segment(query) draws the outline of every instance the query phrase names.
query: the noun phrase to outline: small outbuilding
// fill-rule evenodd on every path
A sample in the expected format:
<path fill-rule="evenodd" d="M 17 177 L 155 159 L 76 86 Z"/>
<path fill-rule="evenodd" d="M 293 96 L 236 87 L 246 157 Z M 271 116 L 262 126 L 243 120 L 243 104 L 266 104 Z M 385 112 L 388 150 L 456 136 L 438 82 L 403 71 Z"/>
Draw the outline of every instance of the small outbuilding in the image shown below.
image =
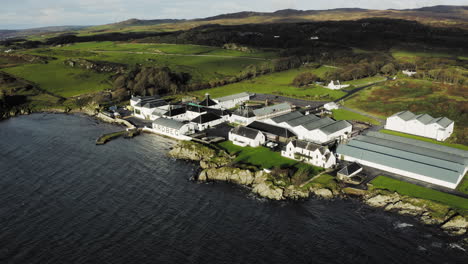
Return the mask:
<path fill-rule="evenodd" d="M 354 162 L 342 168 L 337 174 L 337 178 L 341 180 L 347 180 L 352 177 L 355 176 L 360 173 L 363 169 L 358 163 Z"/>

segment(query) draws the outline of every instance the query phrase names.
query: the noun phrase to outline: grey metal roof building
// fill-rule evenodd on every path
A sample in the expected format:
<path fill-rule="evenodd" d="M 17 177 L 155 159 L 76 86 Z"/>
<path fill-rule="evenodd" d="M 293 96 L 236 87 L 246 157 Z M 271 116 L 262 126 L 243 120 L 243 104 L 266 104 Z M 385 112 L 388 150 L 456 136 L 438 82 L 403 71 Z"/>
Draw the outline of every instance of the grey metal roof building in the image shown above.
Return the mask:
<path fill-rule="evenodd" d="M 350 123 L 344 120 L 340 120 L 325 126 L 321 127 L 320 126 L 320 130 L 324 132 L 325 134 L 329 135 L 346 128 L 352 126 Z"/>
<path fill-rule="evenodd" d="M 361 164 L 398 174 L 419 180 L 455 189 L 468 169 L 468 152 L 417 140 L 374 132 L 369 132 L 365 135 L 360 135 L 346 144 L 339 145 L 336 151 L 339 157 L 343 157 L 346 161 L 355 161 Z"/>
<path fill-rule="evenodd" d="M 304 115 L 297 111 L 296 111 L 294 112 L 293 112 L 278 116 L 271 119 L 273 121 L 278 124 L 284 122 L 301 117 Z"/>
<path fill-rule="evenodd" d="M 257 116 L 265 116 L 278 112 L 286 111 L 291 109 L 291 105 L 288 103 L 280 103 L 282 104 L 278 104 L 270 106 L 269 106 L 262 108 L 253 110 L 254 114 Z"/>
<path fill-rule="evenodd" d="M 171 119 L 169 119 L 161 117 L 153 121 L 153 124 L 174 129 L 179 129 L 185 125 L 187 123 L 185 123 Z"/>
<path fill-rule="evenodd" d="M 303 116 L 290 120 L 286 121 L 286 123 L 292 127 L 295 127 L 303 124 L 308 123 L 315 121 L 320 120 L 320 118 L 312 114 L 310 114 L 308 115 Z"/>
<path fill-rule="evenodd" d="M 250 94 L 246 92 L 242 92 L 242 93 L 235 94 L 227 96 L 216 98 L 213 100 L 217 100 L 219 102 L 223 102 L 245 97 L 250 96 Z"/>

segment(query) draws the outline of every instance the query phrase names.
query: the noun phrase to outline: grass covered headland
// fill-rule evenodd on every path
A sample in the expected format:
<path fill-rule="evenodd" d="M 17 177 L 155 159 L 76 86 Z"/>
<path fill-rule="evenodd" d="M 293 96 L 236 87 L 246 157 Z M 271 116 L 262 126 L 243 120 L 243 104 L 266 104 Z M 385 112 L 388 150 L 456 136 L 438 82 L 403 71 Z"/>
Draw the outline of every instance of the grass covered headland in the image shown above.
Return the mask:
<path fill-rule="evenodd" d="M 429 188 L 422 187 L 414 184 L 405 182 L 384 176 L 379 176 L 371 181 L 372 187 L 374 189 L 382 189 L 396 192 L 402 195 L 406 195 L 412 197 L 420 198 L 437 202 L 448 205 L 452 207 L 461 209 L 468 210 L 468 199 L 434 190 Z"/>

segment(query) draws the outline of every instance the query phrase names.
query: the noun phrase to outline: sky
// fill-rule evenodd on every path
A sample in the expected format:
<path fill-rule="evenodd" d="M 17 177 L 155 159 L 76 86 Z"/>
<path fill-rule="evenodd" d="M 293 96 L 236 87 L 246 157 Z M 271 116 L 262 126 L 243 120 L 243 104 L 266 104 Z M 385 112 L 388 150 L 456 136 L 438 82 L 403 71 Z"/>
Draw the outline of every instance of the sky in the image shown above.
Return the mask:
<path fill-rule="evenodd" d="M 172 18 L 183 19 L 202 18 L 221 14 L 245 11 L 252 11 L 269 12 L 289 8 L 303 10 L 319 10 L 336 8 L 353 7 L 372 9 L 404 9 L 438 5 L 468 5 L 468 0 L 0 0 L 0 29 L 14 29 L 66 25 L 99 25 L 117 22 L 132 18 L 145 19 L 155 19 Z"/>

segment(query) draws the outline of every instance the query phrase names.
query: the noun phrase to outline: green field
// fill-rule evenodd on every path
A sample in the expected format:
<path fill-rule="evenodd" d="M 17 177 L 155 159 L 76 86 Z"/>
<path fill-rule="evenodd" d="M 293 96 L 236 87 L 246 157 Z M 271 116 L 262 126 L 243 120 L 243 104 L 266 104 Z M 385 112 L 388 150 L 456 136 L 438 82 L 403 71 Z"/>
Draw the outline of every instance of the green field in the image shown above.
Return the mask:
<path fill-rule="evenodd" d="M 378 132 L 380 132 L 397 136 L 399 136 L 414 139 L 424 141 L 435 144 L 460 149 L 467 151 L 468 151 L 468 146 L 463 145 L 461 144 L 457 144 L 441 142 L 433 139 L 427 138 L 409 134 L 399 132 L 390 130 L 383 129 Z"/>
<path fill-rule="evenodd" d="M 407 58 L 405 59 L 410 59 L 420 57 L 426 57 L 445 58 L 453 57 L 455 56 L 448 53 L 437 52 L 425 51 L 415 51 L 405 50 L 395 49 L 391 49 L 391 53 L 394 58 L 398 59 Z"/>
<path fill-rule="evenodd" d="M 231 154 L 237 154 L 235 161 L 238 162 L 255 165 L 263 168 L 270 169 L 276 167 L 286 168 L 287 167 L 294 167 L 298 168 L 305 167 L 313 169 L 313 171 L 317 172 L 323 170 L 323 169 L 310 165 L 290 159 L 281 156 L 280 152 L 275 152 L 265 147 L 243 147 L 234 145 L 231 141 L 227 141 L 217 144 Z"/>
<path fill-rule="evenodd" d="M 391 191 L 395 191 L 400 194 L 418 198 L 425 199 L 445 204 L 455 208 L 459 208 L 461 209 L 468 210 L 468 199 L 445 193 L 413 184 L 401 181 L 387 177 L 383 176 L 379 176 L 371 181 L 373 188 L 390 190 Z"/>
<path fill-rule="evenodd" d="M 315 85 L 311 86 L 298 88 L 291 85 L 292 81 L 299 73 L 308 72 L 313 72 L 319 76 L 323 76 L 325 72 L 332 70 L 334 68 L 321 67 L 317 69 L 302 68 L 264 75 L 253 79 L 240 82 L 210 89 L 202 90 L 194 92 L 195 95 L 202 96 L 206 93 L 210 93 L 214 97 L 219 97 L 242 92 L 265 93 L 285 96 L 295 98 L 314 100 L 323 100 L 330 101 L 344 96 L 347 93 L 337 90 L 332 90 Z"/>
<path fill-rule="evenodd" d="M 239 51 L 227 50 L 216 47 L 189 45 L 157 44 L 129 44 L 110 42 L 87 42 L 85 43 L 79 43 L 58 48 L 40 49 L 34 49 L 26 52 L 30 54 L 55 57 L 60 59 L 75 58 L 82 58 L 97 61 L 105 61 L 130 65 L 134 65 L 138 64 L 146 66 L 167 67 L 176 72 L 185 72 L 191 75 L 191 83 L 207 82 L 213 80 L 236 76 L 250 65 L 257 65 L 266 62 L 266 58 L 276 58 L 275 52 L 244 53 Z"/>
<path fill-rule="evenodd" d="M 360 87 L 378 82 L 386 80 L 386 78 L 381 76 L 374 76 L 372 77 L 368 77 L 356 80 L 346 81 L 342 83 L 345 84 L 349 84 L 355 87 Z"/>
<path fill-rule="evenodd" d="M 343 109 L 334 109 L 336 110 L 332 110 L 334 120 L 356 120 L 370 123 L 376 125 L 380 125 L 380 122 L 376 120 L 369 117 L 365 116 Z"/>
<path fill-rule="evenodd" d="M 278 56 L 276 52 L 272 51 L 263 51 L 245 52 L 234 50 L 229 50 L 218 47 L 198 45 L 180 44 L 164 44 L 128 43 L 106 41 L 104 42 L 91 42 L 77 43 L 59 48 L 55 48 L 53 49 L 69 50 L 92 51 L 98 50 L 101 51 L 114 51 L 137 52 L 142 52 L 168 54 L 195 55 L 229 56 L 238 57 L 269 58 L 274 58 Z"/>
<path fill-rule="evenodd" d="M 98 74 L 88 70 L 66 67 L 60 59 L 55 61 L 51 61 L 47 64 L 30 64 L 4 69 L 2 69 L 6 72 L 33 82 L 39 85 L 39 87 L 59 96 L 68 97 L 104 90 L 112 87 L 109 80 L 110 74 Z"/>

